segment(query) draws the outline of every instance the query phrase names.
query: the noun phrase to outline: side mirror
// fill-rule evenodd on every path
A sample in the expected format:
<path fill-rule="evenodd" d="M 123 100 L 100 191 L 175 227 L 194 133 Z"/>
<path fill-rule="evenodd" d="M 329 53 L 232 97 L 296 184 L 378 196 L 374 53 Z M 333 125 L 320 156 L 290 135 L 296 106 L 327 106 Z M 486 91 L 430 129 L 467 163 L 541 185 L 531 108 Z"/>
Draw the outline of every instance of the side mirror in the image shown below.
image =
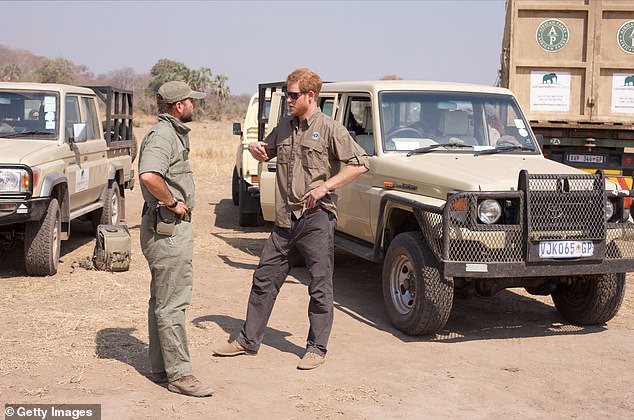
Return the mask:
<path fill-rule="evenodd" d="M 84 123 L 74 123 L 73 126 L 73 133 L 74 141 L 77 142 L 83 142 L 87 141 L 87 135 L 86 124 Z"/>
<path fill-rule="evenodd" d="M 238 122 L 234 122 L 233 125 L 233 134 L 241 136 L 243 134 L 241 128 L 241 124 Z"/>

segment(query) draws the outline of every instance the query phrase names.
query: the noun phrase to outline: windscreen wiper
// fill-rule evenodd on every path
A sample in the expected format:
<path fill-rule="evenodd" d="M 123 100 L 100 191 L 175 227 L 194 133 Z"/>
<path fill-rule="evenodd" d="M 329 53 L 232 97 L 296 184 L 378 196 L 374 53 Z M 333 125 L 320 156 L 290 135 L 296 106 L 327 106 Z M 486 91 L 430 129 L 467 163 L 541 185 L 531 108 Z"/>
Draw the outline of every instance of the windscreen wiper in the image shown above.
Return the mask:
<path fill-rule="evenodd" d="M 426 153 L 442 147 L 447 148 L 473 148 L 472 145 L 457 143 L 437 143 L 439 144 L 434 144 L 424 147 L 412 150 L 408 152 L 406 156 L 411 156 L 417 154 Z"/>
<path fill-rule="evenodd" d="M 54 134 L 54 133 L 50 131 L 38 130 L 29 130 L 31 131 L 26 131 L 16 132 L 4 134 L 0 134 L 0 137 L 8 138 L 12 138 L 26 136 L 31 135 L 50 134 Z"/>
<path fill-rule="evenodd" d="M 488 149 L 475 152 L 474 155 L 477 156 L 479 155 L 494 154 L 520 150 L 525 151 L 529 151 L 533 152 L 536 150 L 532 147 L 525 146 L 519 145 L 508 145 L 510 146 L 505 146 L 492 149 Z"/>

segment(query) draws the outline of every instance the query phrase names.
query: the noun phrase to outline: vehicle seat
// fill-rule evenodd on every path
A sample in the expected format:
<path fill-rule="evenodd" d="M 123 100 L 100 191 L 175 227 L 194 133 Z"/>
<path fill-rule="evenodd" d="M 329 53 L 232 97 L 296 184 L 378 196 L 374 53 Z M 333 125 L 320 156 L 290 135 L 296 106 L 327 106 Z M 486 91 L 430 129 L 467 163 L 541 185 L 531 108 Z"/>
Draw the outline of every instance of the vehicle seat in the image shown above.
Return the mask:
<path fill-rule="evenodd" d="M 443 142 L 451 142 L 451 139 L 456 139 L 460 140 L 465 144 L 476 145 L 477 143 L 476 139 L 469 134 L 469 118 L 467 112 L 460 110 L 442 110 L 439 121 L 439 131 L 443 138 Z"/>

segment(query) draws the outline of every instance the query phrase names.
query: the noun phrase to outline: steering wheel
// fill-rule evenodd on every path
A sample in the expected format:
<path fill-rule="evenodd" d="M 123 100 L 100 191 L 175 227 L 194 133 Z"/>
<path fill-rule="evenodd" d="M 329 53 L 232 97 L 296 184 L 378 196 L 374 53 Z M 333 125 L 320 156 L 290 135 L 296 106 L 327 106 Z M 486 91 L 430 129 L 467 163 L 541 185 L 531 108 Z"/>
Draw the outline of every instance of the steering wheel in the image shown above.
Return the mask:
<path fill-rule="evenodd" d="M 398 134 L 404 133 L 408 132 L 413 133 L 419 138 L 423 138 L 425 137 L 423 133 L 416 129 L 411 127 L 402 127 L 392 131 L 386 135 L 386 139 L 388 140 L 394 137 Z"/>

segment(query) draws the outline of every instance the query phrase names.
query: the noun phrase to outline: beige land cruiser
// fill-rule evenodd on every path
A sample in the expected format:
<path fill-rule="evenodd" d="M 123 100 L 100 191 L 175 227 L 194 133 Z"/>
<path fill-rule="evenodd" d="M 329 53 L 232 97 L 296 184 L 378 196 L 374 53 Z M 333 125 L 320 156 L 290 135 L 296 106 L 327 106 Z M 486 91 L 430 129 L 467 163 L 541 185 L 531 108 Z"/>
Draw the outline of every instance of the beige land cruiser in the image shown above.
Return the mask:
<path fill-rule="evenodd" d="M 23 240 L 26 272 L 32 275 L 54 275 L 57 271 L 60 253 L 60 240 L 69 239 L 72 219 L 90 219 L 95 229 L 100 224 L 117 224 L 124 216 L 124 190 L 133 188 L 134 178 L 131 163 L 136 150 L 132 129 L 132 93 L 108 87 L 87 88 L 56 84 L 14 83 L 0 83 L 0 249 L 14 246 Z"/>
<path fill-rule="evenodd" d="M 490 296 L 506 288 L 522 287 L 532 294 L 551 295 L 556 307 L 567 320 L 580 325 L 605 323 L 616 315 L 624 296 L 626 272 L 634 270 L 634 226 L 629 220 L 631 193 L 606 180 L 602 173 L 587 173 L 544 158 L 529 125 L 512 93 L 506 89 L 475 85 L 409 81 L 372 81 L 325 83 L 318 101 L 329 113 L 346 126 L 370 157 L 370 170 L 348 186 L 336 191 L 339 211 L 335 243 L 339 247 L 371 261 L 383 263 L 382 284 L 387 315 L 397 328 L 410 335 L 433 333 L 442 329 L 450 314 L 454 295 Z M 274 162 L 261 163 L 260 196 L 264 220 L 274 220 Z M 273 94 L 271 109 L 284 97 Z M 270 115 L 269 125 L 276 123 L 280 116 Z"/>

